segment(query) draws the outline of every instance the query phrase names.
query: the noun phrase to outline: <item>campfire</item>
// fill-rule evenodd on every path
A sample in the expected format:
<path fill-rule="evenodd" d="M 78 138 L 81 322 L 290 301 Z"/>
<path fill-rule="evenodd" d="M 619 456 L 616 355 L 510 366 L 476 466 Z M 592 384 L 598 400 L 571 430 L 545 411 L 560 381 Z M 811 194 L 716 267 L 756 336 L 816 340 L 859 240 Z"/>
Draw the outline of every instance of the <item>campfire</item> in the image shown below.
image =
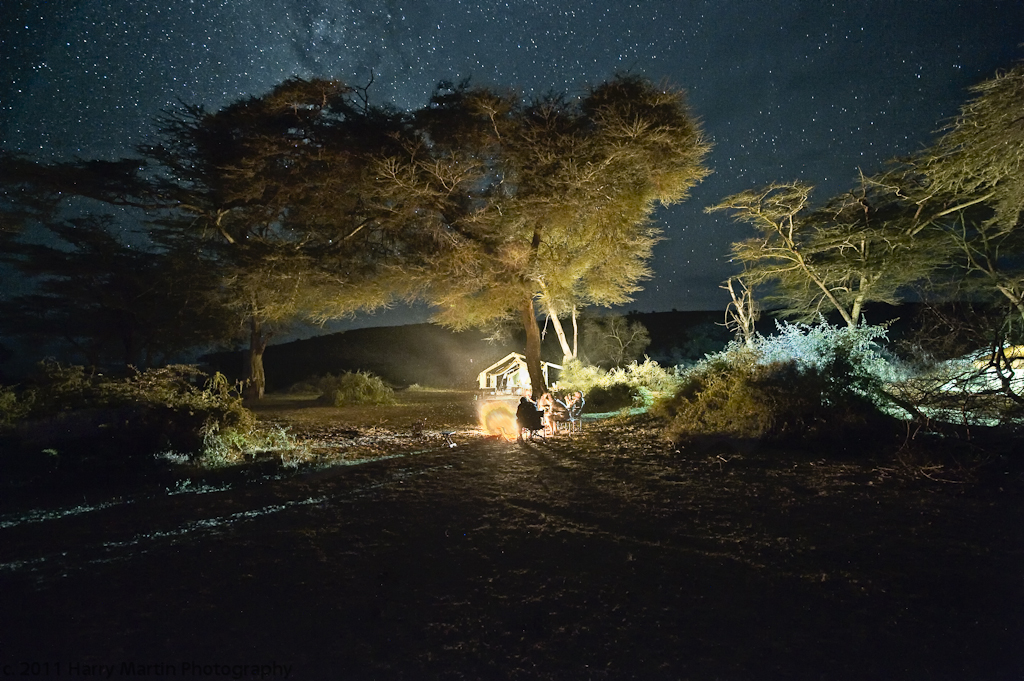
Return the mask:
<path fill-rule="evenodd" d="M 505 401 L 495 400 L 481 403 L 478 410 L 481 427 L 486 435 L 503 438 L 508 441 L 513 441 L 517 439 L 518 433 L 515 410 L 512 404 Z"/>

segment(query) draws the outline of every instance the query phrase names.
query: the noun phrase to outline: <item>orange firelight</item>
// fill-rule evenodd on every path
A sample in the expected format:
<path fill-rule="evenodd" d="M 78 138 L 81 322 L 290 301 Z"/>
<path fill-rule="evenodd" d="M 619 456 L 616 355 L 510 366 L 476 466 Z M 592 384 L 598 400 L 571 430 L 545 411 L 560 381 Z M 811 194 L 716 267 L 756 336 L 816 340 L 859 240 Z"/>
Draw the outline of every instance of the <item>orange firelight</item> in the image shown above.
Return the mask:
<path fill-rule="evenodd" d="M 485 434 L 501 437 L 509 441 L 517 440 L 519 430 L 517 426 L 515 411 L 512 405 L 508 402 L 495 400 L 482 403 L 478 410 L 481 427 Z"/>

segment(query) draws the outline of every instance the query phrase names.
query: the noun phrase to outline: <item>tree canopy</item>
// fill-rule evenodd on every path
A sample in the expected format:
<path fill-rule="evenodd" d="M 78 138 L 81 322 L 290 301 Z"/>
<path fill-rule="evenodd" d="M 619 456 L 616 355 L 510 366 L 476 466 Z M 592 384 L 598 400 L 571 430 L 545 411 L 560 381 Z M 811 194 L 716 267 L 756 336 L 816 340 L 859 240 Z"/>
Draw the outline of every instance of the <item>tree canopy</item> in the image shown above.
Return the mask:
<path fill-rule="evenodd" d="M 801 182 L 781 183 L 738 193 L 707 209 L 711 211 L 728 210 L 739 220 L 753 225 L 760 235 L 733 244 L 733 255 L 744 267 L 741 277 L 746 286 L 774 285 L 769 301 L 782 304 L 782 313 L 807 321 L 835 309 L 850 328 L 859 323 L 865 305 L 871 302 L 896 303 L 907 286 L 925 277 L 942 262 L 943 254 L 935 248 L 930 233 L 922 234 L 915 221 L 913 209 L 879 185 L 863 177 L 858 188 L 834 197 L 817 209 L 810 204 L 811 185 Z"/>
<path fill-rule="evenodd" d="M 536 304 L 555 321 L 582 305 L 615 305 L 627 302 L 650 272 L 647 261 L 661 234 L 651 219 L 654 208 L 680 200 L 708 173 L 702 162 L 709 148 L 680 91 L 624 75 L 597 86 L 578 99 L 555 94 L 530 100 L 488 88 L 441 84 L 428 105 L 408 113 L 369 103 L 368 91 L 328 80 L 289 79 L 262 96 L 243 99 L 212 112 L 189 105 L 162 118 L 157 142 L 139 148 L 141 158 L 103 164 L 29 165 L 36 193 L 84 196 L 146 210 L 153 252 L 194 253 L 196 265 L 216 272 L 209 292 L 221 309 L 248 328 L 253 396 L 262 395 L 262 353 L 273 332 L 297 319 L 323 321 L 387 305 L 399 298 L 424 300 L 434 308 L 437 322 L 458 329 L 518 319 L 526 331 L 528 363 L 534 388 L 543 389 Z"/>
<path fill-rule="evenodd" d="M 164 241 L 191 242 L 208 251 L 220 270 L 220 292 L 225 304 L 248 326 L 251 394 L 259 398 L 263 390 L 262 354 L 272 334 L 299 318 L 319 322 L 387 305 L 392 295 L 381 263 L 395 248 L 395 237 L 384 232 L 383 226 L 402 227 L 377 221 L 362 198 L 372 160 L 389 147 L 400 117 L 386 110 L 369 107 L 356 96 L 358 92 L 335 81 L 292 78 L 262 96 L 247 98 L 211 113 L 193 106 L 164 119 L 161 142 L 141 149 L 151 166 L 149 203 L 160 215 L 155 224 Z"/>
<path fill-rule="evenodd" d="M 433 241 L 406 270 L 420 295 L 436 308 L 436 321 L 458 330 L 518 318 L 527 334 L 527 359 L 534 390 L 544 387 L 540 365 L 536 302 L 553 317 L 581 304 L 613 305 L 625 303 L 650 273 L 647 263 L 660 232 L 650 220 L 654 207 L 680 200 L 708 173 L 702 163 L 708 147 L 679 90 L 660 88 L 638 77 L 619 77 L 594 88 L 577 101 L 554 95 L 530 101 L 484 88 L 443 85 L 426 108 L 415 113 L 401 152 L 378 160 L 376 206 L 399 222 L 420 224 Z"/>
<path fill-rule="evenodd" d="M 934 145 L 912 158 L 900 168 L 896 190 L 917 207 L 920 221 L 940 227 L 949 238 L 951 260 L 959 264 L 964 276 L 958 283 L 965 295 L 1003 301 L 1024 322 L 1024 313 L 1024 130 L 1024 64 L 1019 64 L 972 88 L 974 97 L 967 102 Z"/>

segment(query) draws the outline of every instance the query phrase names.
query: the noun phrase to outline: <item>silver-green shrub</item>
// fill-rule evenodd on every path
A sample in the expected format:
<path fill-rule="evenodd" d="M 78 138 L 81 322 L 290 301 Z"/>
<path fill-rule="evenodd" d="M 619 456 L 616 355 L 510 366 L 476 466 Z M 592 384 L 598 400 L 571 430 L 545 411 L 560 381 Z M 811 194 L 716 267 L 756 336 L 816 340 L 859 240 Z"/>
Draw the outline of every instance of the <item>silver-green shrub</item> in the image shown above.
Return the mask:
<path fill-rule="evenodd" d="M 678 443 L 718 436 L 740 439 L 810 439 L 838 434 L 851 427 L 862 428 L 873 419 L 885 419 L 882 410 L 891 403 L 884 386 L 893 369 L 877 341 L 887 338 L 885 327 L 863 325 L 853 328 L 832 326 L 823 321 L 816 325 L 779 323 L 777 336 L 756 336 L 750 346 L 735 342 L 681 373 L 679 389 L 657 405 L 657 412 L 669 419 L 667 434 Z"/>

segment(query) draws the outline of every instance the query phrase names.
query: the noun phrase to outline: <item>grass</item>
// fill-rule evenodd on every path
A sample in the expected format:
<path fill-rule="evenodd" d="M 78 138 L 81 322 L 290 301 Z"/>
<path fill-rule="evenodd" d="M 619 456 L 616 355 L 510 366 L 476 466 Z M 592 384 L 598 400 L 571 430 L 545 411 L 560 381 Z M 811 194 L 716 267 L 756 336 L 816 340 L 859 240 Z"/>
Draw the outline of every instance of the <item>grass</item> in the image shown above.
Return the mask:
<path fill-rule="evenodd" d="M 394 403 L 389 405 L 358 405 L 336 406 L 325 405 L 316 394 L 270 394 L 258 402 L 247 404 L 263 427 L 277 427 L 288 434 L 294 445 L 288 450 L 268 453 L 290 467 L 314 467 L 351 464 L 424 450 L 440 445 L 442 431 L 478 434 L 477 393 L 473 391 L 435 390 L 405 390 L 394 393 Z"/>
<path fill-rule="evenodd" d="M 414 429 L 418 427 L 436 430 L 459 430 L 476 427 L 476 391 L 434 390 L 406 390 L 394 392 L 395 404 L 385 406 L 369 405 L 327 406 L 317 400 L 317 396 L 312 394 L 269 394 L 263 400 L 245 404 L 261 420 L 285 420 L 298 426 L 319 426 L 330 424 L 344 428 L 363 428 Z"/>

